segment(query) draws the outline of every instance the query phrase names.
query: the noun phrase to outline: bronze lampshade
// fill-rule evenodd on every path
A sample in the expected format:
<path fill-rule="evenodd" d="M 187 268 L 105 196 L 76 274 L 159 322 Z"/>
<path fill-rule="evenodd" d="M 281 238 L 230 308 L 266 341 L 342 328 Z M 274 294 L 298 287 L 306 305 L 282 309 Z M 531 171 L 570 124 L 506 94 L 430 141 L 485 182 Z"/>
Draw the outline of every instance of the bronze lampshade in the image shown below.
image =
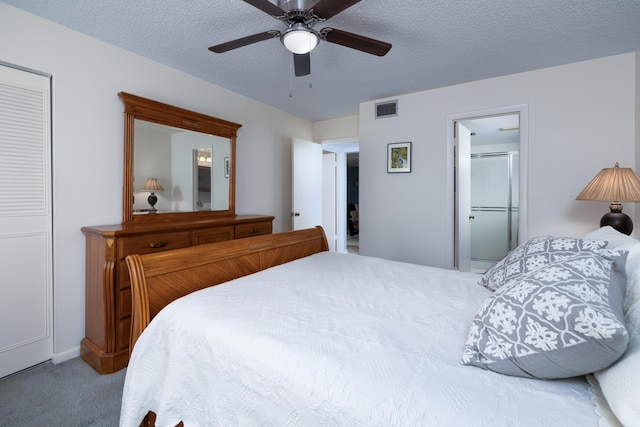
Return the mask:
<path fill-rule="evenodd" d="M 640 179 L 631 168 L 621 168 L 617 162 L 613 168 L 603 168 L 580 193 L 575 200 L 607 201 L 611 202 L 610 207 L 610 212 L 601 217 L 600 226 L 610 225 L 615 229 L 625 234 L 630 235 L 633 230 L 633 224 L 631 219 L 626 214 L 622 213 L 622 201 L 636 202 L 640 202 Z"/>

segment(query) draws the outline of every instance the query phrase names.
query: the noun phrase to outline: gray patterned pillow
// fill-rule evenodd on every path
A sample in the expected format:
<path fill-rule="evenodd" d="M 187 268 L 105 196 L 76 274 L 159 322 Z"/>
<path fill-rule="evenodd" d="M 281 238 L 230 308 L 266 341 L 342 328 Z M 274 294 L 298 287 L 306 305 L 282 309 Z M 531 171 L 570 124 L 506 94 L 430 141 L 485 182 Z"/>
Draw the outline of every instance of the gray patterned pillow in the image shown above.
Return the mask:
<path fill-rule="evenodd" d="M 526 275 L 522 279 L 501 288 L 485 301 L 473 321 L 461 360 L 462 364 L 475 366 L 509 375 L 544 379 L 563 378 L 587 374 L 607 367 L 617 360 L 626 350 L 629 337 L 624 323 L 623 304 L 626 284 L 625 267 L 627 252 L 603 249 L 568 256 Z"/>
<path fill-rule="evenodd" d="M 479 284 L 493 291 L 508 283 L 521 280 L 524 275 L 533 272 L 565 257 L 579 253 L 588 252 L 607 247 L 607 241 L 581 239 L 566 237 L 540 236 L 532 239 L 521 245 L 512 251 L 504 258 L 487 271 L 483 276 Z"/>

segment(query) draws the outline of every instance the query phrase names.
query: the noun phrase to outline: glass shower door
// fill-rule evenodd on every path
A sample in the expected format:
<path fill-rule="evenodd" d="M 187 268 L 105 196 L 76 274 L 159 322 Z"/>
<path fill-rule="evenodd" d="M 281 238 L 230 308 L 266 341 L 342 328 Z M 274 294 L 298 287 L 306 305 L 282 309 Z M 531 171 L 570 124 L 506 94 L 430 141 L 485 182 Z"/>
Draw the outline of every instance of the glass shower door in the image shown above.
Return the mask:
<path fill-rule="evenodd" d="M 471 223 L 471 255 L 472 271 L 480 270 L 484 271 L 501 259 L 517 245 L 518 212 L 517 153 L 489 153 L 487 154 L 472 154 L 471 159 L 471 212 L 473 219 Z"/>

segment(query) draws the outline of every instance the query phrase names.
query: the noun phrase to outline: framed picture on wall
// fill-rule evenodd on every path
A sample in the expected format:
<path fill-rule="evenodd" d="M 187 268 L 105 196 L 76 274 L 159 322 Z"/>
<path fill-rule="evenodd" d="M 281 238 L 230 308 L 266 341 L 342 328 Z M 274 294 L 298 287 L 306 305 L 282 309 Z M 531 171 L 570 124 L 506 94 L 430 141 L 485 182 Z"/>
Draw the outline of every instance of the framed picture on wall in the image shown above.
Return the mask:
<path fill-rule="evenodd" d="M 407 173 L 411 172 L 411 142 L 404 142 L 400 143 L 388 143 L 388 152 L 387 161 L 388 165 L 387 170 L 388 173 Z"/>

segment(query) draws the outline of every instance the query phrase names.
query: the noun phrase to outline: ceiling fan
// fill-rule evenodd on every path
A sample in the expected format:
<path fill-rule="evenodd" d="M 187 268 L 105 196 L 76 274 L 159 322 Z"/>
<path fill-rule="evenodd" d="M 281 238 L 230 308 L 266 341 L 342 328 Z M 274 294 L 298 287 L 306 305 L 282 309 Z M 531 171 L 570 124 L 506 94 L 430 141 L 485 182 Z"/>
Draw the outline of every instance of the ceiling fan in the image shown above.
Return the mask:
<path fill-rule="evenodd" d="M 304 76 L 310 74 L 310 53 L 321 40 L 340 45 L 378 56 L 384 56 L 391 48 L 392 44 L 333 28 L 327 27 L 318 31 L 313 28 L 316 24 L 327 20 L 362 0 L 279 0 L 277 5 L 267 0 L 242 0 L 259 9 L 284 23 L 287 27 L 284 31 L 272 30 L 255 34 L 209 47 L 210 52 L 221 53 L 258 42 L 278 37 L 287 49 L 293 53 L 295 76 Z"/>

